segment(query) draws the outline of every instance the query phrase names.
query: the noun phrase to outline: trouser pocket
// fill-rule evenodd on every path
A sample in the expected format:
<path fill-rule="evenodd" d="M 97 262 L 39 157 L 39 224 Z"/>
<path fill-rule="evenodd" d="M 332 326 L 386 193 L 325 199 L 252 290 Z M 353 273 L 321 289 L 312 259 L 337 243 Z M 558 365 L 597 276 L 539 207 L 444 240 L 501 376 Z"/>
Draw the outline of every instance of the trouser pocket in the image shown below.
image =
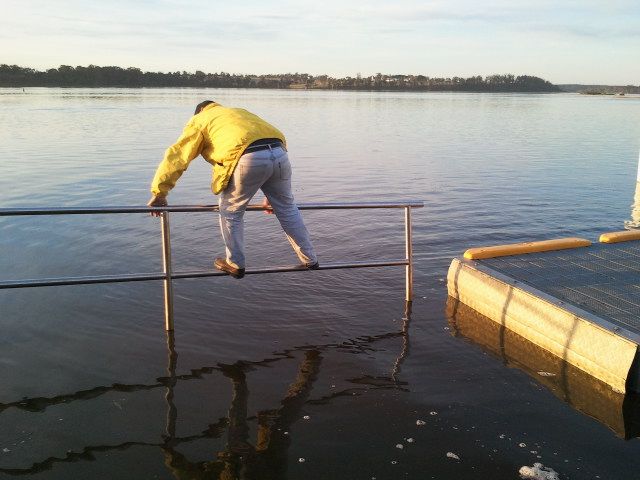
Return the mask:
<path fill-rule="evenodd" d="M 290 162 L 288 160 L 282 161 L 279 160 L 277 163 L 278 167 L 279 175 L 280 180 L 287 180 L 291 179 L 291 177 L 292 171 Z"/>

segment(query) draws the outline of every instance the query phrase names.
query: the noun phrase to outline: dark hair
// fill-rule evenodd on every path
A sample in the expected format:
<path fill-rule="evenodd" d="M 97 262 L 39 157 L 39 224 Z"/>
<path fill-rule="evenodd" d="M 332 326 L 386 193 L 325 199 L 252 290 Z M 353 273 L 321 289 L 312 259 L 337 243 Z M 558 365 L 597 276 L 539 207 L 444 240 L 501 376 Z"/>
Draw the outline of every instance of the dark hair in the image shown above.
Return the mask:
<path fill-rule="evenodd" d="M 195 109 L 194 115 L 195 115 L 201 112 L 203 108 L 210 104 L 214 103 L 216 103 L 210 100 L 205 100 L 197 105 Z"/>

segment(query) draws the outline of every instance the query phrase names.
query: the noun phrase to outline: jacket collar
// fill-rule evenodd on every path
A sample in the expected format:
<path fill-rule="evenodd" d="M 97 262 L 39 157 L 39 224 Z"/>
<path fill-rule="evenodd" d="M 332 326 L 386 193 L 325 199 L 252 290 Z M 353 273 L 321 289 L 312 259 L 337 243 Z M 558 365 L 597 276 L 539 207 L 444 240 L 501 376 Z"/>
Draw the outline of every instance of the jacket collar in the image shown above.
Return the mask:
<path fill-rule="evenodd" d="M 201 113 L 210 109 L 217 106 L 220 106 L 220 104 L 215 102 L 212 103 L 207 105 L 199 112 Z"/>

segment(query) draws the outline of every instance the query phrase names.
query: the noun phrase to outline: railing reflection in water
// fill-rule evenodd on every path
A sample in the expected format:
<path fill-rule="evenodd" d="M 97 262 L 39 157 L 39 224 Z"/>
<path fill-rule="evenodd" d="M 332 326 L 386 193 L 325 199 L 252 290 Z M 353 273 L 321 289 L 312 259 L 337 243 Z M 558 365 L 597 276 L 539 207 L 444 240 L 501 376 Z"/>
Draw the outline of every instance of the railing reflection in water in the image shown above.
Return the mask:
<path fill-rule="evenodd" d="M 189 374 L 178 374 L 178 355 L 173 332 L 167 332 L 167 375 L 150 384 L 116 384 L 50 397 L 25 398 L 18 401 L 0 404 L 0 413 L 12 408 L 38 413 L 57 405 L 67 405 L 75 401 L 88 401 L 112 392 L 136 392 L 165 388 L 166 420 L 161 442 L 130 441 L 112 445 L 85 446 L 81 451 L 68 451 L 64 457 L 50 457 L 25 468 L 0 468 L 0 473 L 15 476 L 31 475 L 50 470 L 60 463 L 74 463 L 94 460 L 97 453 L 122 451 L 134 447 L 157 447 L 162 451 L 166 467 L 176 479 L 208 479 L 229 480 L 238 478 L 262 480 L 287 478 L 287 468 L 290 461 L 288 450 L 293 441 L 290 428 L 300 419 L 305 405 L 321 405 L 343 396 L 363 394 L 369 389 L 405 389 L 406 383 L 400 380 L 401 367 L 409 352 L 409 330 L 411 319 L 411 302 L 406 302 L 400 331 L 346 341 L 340 344 L 328 344 L 285 350 L 276 356 L 259 361 L 239 361 L 233 364 L 223 364 L 191 370 Z M 399 338 L 403 343 L 387 377 L 362 377 L 348 380 L 354 387 L 312 400 L 309 398 L 325 357 L 330 351 L 347 347 L 368 350 L 377 342 Z M 232 395 L 227 417 L 220 418 L 200 433 L 186 436 L 177 436 L 177 426 L 180 418 L 178 409 L 174 401 L 176 390 L 181 382 L 196 380 L 218 372 L 231 383 Z M 261 410 L 251 417 L 248 411 L 249 393 L 247 373 L 263 367 L 272 367 L 278 362 L 297 358 L 296 352 L 303 353 L 296 374 L 277 408 Z M 225 447 L 212 455 L 209 461 L 192 461 L 178 447 L 200 440 L 221 438 L 226 434 Z M 253 443 L 250 437 L 250 422 L 257 422 L 257 434 Z"/>

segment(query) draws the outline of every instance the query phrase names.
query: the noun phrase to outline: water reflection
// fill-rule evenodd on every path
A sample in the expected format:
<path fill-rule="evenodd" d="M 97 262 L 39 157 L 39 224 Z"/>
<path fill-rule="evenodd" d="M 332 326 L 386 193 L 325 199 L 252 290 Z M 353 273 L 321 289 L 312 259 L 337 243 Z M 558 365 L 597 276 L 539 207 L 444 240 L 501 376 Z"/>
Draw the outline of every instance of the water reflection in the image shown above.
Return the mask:
<path fill-rule="evenodd" d="M 506 328 L 502 325 L 483 316 L 476 311 L 452 297 L 448 297 L 446 311 L 452 335 L 466 338 L 502 360 L 505 366 L 519 368 L 548 389 L 557 397 L 575 409 L 599 421 L 615 432 L 619 436 L 625 439 L 640 437 L 640 396 L 636 394 L 623 394 L 612 391 L 609 386 Z"/>
<path fill-rule="evenodd" d="M 410 341 L 409 332 L 412 310 L 412 302 L 408 300 L 405 304 L 405 308 L 402 327 L 402 343 L 403 341 L 402 349 L 395 362 L 392 371 L 391 378 L 396 382 L 398 376 L 401 372 L 401 368 L 402 364 L 409 354 Z"/>
<path fill-rule="evenodd" d="M 175 424 L 177 417 L 175 406 L 168 399 L 170 415 L 167 431 L 175 433 L 168 437 L 162 448 L 165 458 L 165 464 L 176 479 L 234 479 L 238 478 L 257 479 L 279 479 L 286 478 L 288 458 L 288 450 L 291 443 L 290 428 L 300 417 L 300 413 L 311 391 L 322 361 L 322 357 L 319 350 L 309 350 L 304 353 L 304 359 L 300 364 L 295 378 L 277 409 L 260 411 L 257 415 L 258 427 L 257 437 L 253 445 L 249 439 L 248 410 L 249 390 L 246 379 L 245 370 L 251 367 L 239 363 L 222 367 L 222 374 L 230 380 L 233 393 L 227 421 L 227 440 L 225 449 L 217 453 L 212 460 L 203 462 L 192 462 L 176 449 Z"/>
<path fill-rule="evenodd" d="M 126 450 L 133 447 L 158 447 L 162 452 L 166 468 L 177 479 L 217 479 L 221 480 L 240 479 L 287 479 L 288 463 L 298 460 L 289 458 L 289 448 L 294 440 L 291 431 L 294 424 L 302 418 L 302 411 L 306 404 L 323 405 L 343 396 L 361 395 L 370 389 L 395 389 L 406 390 L 406 382 L 399 380 L 402 365 L 409 352 L 409 330 L 412 306 L 407 302 L 401 330 L 373 336 L 360 337 L 340 343 L 300 347 L 275 353 L 273 357 L 253 362 L 242 361 L 190 370 L 189 374 L 178 374 L 178 354 L 172 332 L 167 333 L 167 375 L 149 384 L 117 384 L 48 397 L 25 398 L 18 401 L 0 404 L 0 413 L 13 408 L 38 414 L 53 406 L 81 401 L 90 401 L 110 392 L 132 392 L 148 390 L 165 389 L 166 417 L 163 434 L 158 442 L 129 441 L 111 445 L 98 445 L 86 446 L 79 452 L 70 450 L 62 457 L 53 456 L 32 464 L 29 468 L 0 468 L 0 473 L 16 476 L 29 475 L 53 469 L 56 464 L 95 460 L 98 453 Z M 395 338 L 402 339 L 402 347 L 393 362 L 389 376 L 373 376 L 364 374 L 358 377 L 344 379 L 354 387 L 336 391 L 328 395 L 309 399 L 321 368 L 324 357 L 334 351 L 348 349 L 366 352 L 373 350 L 376 342 Z M 180 418 L 179 411 L 174 400 L 177 387 L 182 383 L 216 374 L 231 384 L 232 394 L 227 416 L 216 420 L 199 433 L 182 437 L 176 433 Z M 260 410 L 253 416 L 249 415 L 248 407 L 251 394 L 246 374 L 265 368 L 264 375 L 273 375 L 278 362 L 299 360 L 296 372 L 279 404 L 273 408 Z M 211 454 L 210 460 L 193 461 L 179 448 L 202 439 L 224 439 L 224 448 Z M 250 423 L 258 424 L 255 439 L 250 436 Z M 198 403 L 206 404 L 206 397 Z"/>

